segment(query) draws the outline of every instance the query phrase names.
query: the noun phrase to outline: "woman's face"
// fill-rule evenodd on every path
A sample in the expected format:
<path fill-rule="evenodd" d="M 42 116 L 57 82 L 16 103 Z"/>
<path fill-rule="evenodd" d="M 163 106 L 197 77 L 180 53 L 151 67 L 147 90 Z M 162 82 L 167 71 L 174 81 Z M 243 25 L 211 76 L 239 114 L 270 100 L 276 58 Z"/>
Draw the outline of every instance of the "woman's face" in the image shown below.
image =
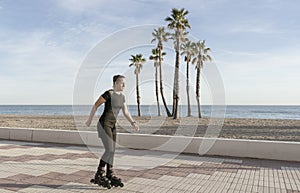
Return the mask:
<path fill-rule="evenodd" d="M 115 91 L 120 92 L 121 90 L 121 93 L 124 89 L 125 87 L 125 78 L 121 78 L 119 79 L 115 82 L 114 87 Z"/>

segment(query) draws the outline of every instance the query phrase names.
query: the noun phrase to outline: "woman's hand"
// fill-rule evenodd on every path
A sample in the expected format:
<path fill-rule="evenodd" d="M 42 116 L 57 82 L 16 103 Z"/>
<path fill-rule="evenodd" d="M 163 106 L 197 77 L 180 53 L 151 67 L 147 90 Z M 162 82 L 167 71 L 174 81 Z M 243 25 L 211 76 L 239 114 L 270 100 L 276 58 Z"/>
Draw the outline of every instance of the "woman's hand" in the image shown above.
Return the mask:
<path fill-rule="evenodd" d="M 86 124 L 86 125 L 88 128 L 91 124 L 92 120 L 90 119 L 88 119 L 85 124 Z"/>
<path fill-rule="evenodd" d="M 102 104 L 106 102 L 106 100 L 101 96 L 100 96 L 93 106 L 90 113 L 89 117 L 85 124 L 89 127 L 91 124 L 94 116 L 96 112 L 98 107 Z"/>
<path fill-rule="evenodd" d="M 135 123 L 137 122 L 132 122 L 131 124 L 133 128 L 137 131 L 139 131 L 139 126 Z"/>

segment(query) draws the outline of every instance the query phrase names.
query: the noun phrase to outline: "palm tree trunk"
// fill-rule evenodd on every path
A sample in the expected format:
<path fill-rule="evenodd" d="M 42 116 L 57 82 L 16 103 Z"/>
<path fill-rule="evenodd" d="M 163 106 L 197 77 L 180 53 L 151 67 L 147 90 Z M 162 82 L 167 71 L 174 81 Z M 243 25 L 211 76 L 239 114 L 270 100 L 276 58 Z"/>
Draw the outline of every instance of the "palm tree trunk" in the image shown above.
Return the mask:
<path fill-rule="evenodd" d="M 200 67 L 197 67 L 197 71 L 196 84 L 196 95 L 198 110 L 198 117 L 201 118 L 202 118 L 200 106 Z"/>
<path fill-rule="evenodd" d="M 187 58 L 187 62 L 186 77 L 187 77 L 186 80 L 186 89 L 187 95 L 188 109 L 188 115 L 186 116 L 190 117 L 192 116 L 191 111 L 190 101 L 189 88 L 189 61 Z"/>
<path fill-rule="evenodd" d="M 176 96 L 176 90 L 175 92 L 176 86 L 176 60 L 175 63 L 174 75 L 173 90 L 173 99 L 172 114 L 172 115 L 174 119 L 175 110 Z"/>
<path fill-rule="evenodd" d="M 156 93 L 157 104 L 158 112 L 158 116 L 161 116 L 160 106 L 159 102 L 159 98 L 158 94 L 159 96 L 158 85 L 158 67 L 156 62 L 155 71 L 156 69 L 155 74 L 155 79 Z"/>
<path fill-rule="evenodd" d="M 162 73 L 162 64 L 161 53 L 161 49 L 160 51 L 159 65 L 159 69 L 160 73 L 159 71 L 160 81 L 160 91 L 163 103 L 166 110 L 167 114 L 168 117 L 172 117 L 172 115 L 169 110 L 164 96 L 163 88 Z"/>
<path fill-rule="evenodd" d="M 143 115 L 141 114 L 140 101 L 139 86 L 139 80 L 138 73 L 136 73 L 136 91 L 137 97 L 138 111 L 138 116 L 139 116 Z"/>
<path fill-rule="evenodd" d="M 174 74 L 174 78 L 173 91 L 173 99 L 172 112 L 172 116 L 174 119 L 175 110 L 175 105 L 176 101 L 175 97 L 176 99 L 175 86 L 175 76 Z M 174 73 L 175 75 L 175 72 Z"/>
<path fill-rule="evenodd" d="M 179 40 L 178 38 L 176 45 L 176 53 L 175 68 L 174 85 L 174 98 L 173 106 L 174 104 L 173 111 L 173 119 L 177 119 L 178 117 L 178 111 L 179 95 L 179 61 L 180 63 L 179 58 L 180 60 L 179 56 L 180 52 L 179 45 Z"/>

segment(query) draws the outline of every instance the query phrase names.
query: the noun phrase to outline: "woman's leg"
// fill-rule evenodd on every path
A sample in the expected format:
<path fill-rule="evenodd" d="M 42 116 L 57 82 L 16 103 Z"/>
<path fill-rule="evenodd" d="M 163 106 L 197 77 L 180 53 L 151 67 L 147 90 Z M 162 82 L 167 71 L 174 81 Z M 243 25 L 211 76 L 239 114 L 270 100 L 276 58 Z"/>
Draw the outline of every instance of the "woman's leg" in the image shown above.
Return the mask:
<path fill-rule="evenodd" d="M 104 129 L 103 124 L 104 126 L 103 122 L 98 121 L 97 125 L 98 137 L 101 138 L 102 138 L 103 132 L 104 134 Z M 99 173 L 103 173 L 106 163 L 104 160 L 100 159 L 100 160 L 96 174 L 97 175 Z"/>
<path fill-rule="evenodd" d="M 112 132 L 113 147 L 114 152 L 115 152 L 116 138 L 117 134 L 116 129 L 116 127 L 113 127 Z M 112 161 L 112 162 L 107 164 L 107 173 L 108 175 L 112 174 L 113 163 L 114 159 L 114 155 L 113 154 Z"/>
<path fill-rule="evenodd" d="M 116 140 L 115 133 L 115 129 L 108 126 L 104 124 L 102 125 L 104 130 L 104 131 L 101 136 L 102 141 L 105 149 L 105 151 L 102 157 L 100 163 L 100 165 L 102 168 L 104 163 L 111 165 L 113 165 L 113 161 L 115 150 L 115 138 Z"/>
<path fill-rule="evenodd" d="M 113 168 L 113 164 L 107 164 L 107 168 L 106 177 L 111 181 L 111 185 L 114 186 L 119 187 L 117 186 L 123 187 L 124 185 L 121 179 L 114 174 Z M 113 131 L 113 139 L 115 145 L 116 139 L 116 130 L 114 126 Z"/>

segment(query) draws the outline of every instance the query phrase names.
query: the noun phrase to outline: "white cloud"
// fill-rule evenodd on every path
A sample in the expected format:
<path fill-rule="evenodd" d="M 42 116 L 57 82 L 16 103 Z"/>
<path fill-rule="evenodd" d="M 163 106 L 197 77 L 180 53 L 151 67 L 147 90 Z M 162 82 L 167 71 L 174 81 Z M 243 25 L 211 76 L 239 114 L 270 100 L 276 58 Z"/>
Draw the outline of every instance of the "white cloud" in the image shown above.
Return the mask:
<path fill-rule="evenodd" d="M 290 105 L 300 104 L 300 100 L 296 99 L 300 97 L 300 93 L 299 89 L 294 89 L 299 87 L 300 78 L 298 74 L 300 70 L 300 66 L 299 47 L 292 47 L 288 49 L 280 49 L 263 53 L 256 52 L 245 53 L 241 53 L 233 51 L 226 51 L 227 55 L 223 55 L 217 63 L 223 78 L 226 93 L 227 103 L 230 104 L 292 104 Z M 231 57 L 229 53 L 233 54 Z"/>
<path fill-rule="evenodd" d="M 16 61 L 16 58 L 18 58 L 25 63 L 31 64 L 39 61 L 40 60 L 46 63 L 50 63 L 49 62 L 53 64 L 57 63 L 61 61 L 65 61 L 66 58 L 73 58 L 69 56 L 72 55 L 72 51 L 68 50 L 64 50 L 64 48 L 57 44 L 52 40 L 50 32 L 35 32 L 18 34 L 13 32 L 9 32 L 11 35 L 4 37 L 5 39 L 0 46 L 1 51 L 6 53 L 11 56 L 17 56 L 15 57 L 10 57 L 11 61 Z M 63 60 L 52 60 L 57 58 L 53 56 L 57 56 Z M 47 60 L 43 57 L 51 58 L 51 60 Z M 31 61 L 30 59 L 35 59 Z"/>
<path fill-rule="evenodd" d="M 250 1 L 223 0 L 209 1 L 211 0 L 190 1 L 168 0 L 164 1 L 136 0 L 111 1 L 107 0 L 67 0 L 63 1 L 57 0 L 50 18 L 40 21 L 41 25 L 33 25 L 29 22 L 20 27 L 19 21 L 11 19 L 9 25 L 5 26 L 5 23 L 1 23 L 0 40 L 0 76 L 1 82 L 10 82 L 6 84 L 2 84 L 2 88 L 5 93 L 12 93 L 5 95 L 7 100 L 12 101 L 12 98 L 20 98 L 26 95 L 29 100 L 35 100 L 33 95 L 23 93 L 26 92 L 30 93 L 39 92 L 41 98 L 56 92 L 65 93 L 61 97 L 62 101 L 66 101 L 72 89 L 73 83 L 77 69 L 84 58 L 95 45 L 117 30 L 127 27 L 151 23 L 160 23 L 165 24 L 164 18 L 169 15 L 172 8 L 184 8 L 190 11 L 188 18 L 192 26 L 190 32 L 195 34 L 211 43 L 214 54 L 232 100 L 256 101 L 245 96 L 239 97 L 239 93 L 261 93 L 265 92 L 276 93 L 275 85 L 281 85 L 282 92 L 290 89 L 294 96 L 300 96 L 296 91 L 300 82 L 298 76 L 300 60 L 298 56 L 299 50 L 296 46 L 298 42 L 298 30 L 291 31 L 298 25 L 297 20 L 289 20 L 287 9 L 283 12 L 280 18 L 277 13 L 280 6 L 271 0 L 266 0 L 257 4 Z M 291 18 L 296 18 L 296 13 L 292 13 Z M 173 55 L 169 63 L 174 64 Z M 284 96 L 280 95 L 278 99 L 283 100 Z M 26 29 L 19 32 L 15 29 Z M 256 11 L 254 16 L 251 11 Z M 2 95 L 1 101 L 5 100 Z M 1 4 L 0 10 L 4 8 Z M 261 82 L 267 83 L 263 86 Z M 228 14 L 231 10 L 233 14 Z M 118 66 L 114 70 L 118 71 Z M 287 3 L 283 4 L 288 7 Z"/>
<path fill-rule="evenodd" d="M 71 103 L 71 95 L 74 83 L 74 79 L 79 65 L 81 56 L 77 53 L 67 49 L 62 48 L 58 46 L 52 46 L 51 43 L 48 32 L 34 32 L 36 33 L 23 34 L 7 40 L 3 42 L 0 46 L 1 63 L 0 64 L 1 68 L 0 77 L 1 81 L 6 83 L 1 85 L 1 89 L 3 92 L 1 96 L 1 103 L 14 104 L 16 100 L 23 104 L 33 104 L 42 103 L 46 104 L 51 103 Z"/>
<path fill-rule="evenodd" d="M 62 35 L 67 39 L 71 39 L 71 42 L 75 42 L 71 38 L 75 36 L 81 36 L 80 38 L 82 42 L 86 42 L 90 40 L 98 41 L 102 39 L 112 33 L 123 28 L 142 24 L 146 24 L 138 21 L 144 21 L 146 20 L 144 15 L 137 15 L 141 10 L 141 5 L 135 1 L 129 0 L 120 1 L 96 0 L 89 1 L 69 0 L 65 1 L 56 1 L 56 5 L 64 10 L 69 17 L 68 17 L 62 21 L 59 21 L 59 24 L 64 31 Z"/>
<path fill-rule="evenodd" d="M 168 6 L 171 12 L 172 7 L 173 8 L 177 8 L 179 9 L 184 8 L 190 12 L 191 13 L 196 15 L 199 10 L 203 11 L 203 10 L 207 11 L 214 8 L 217 5 L 219 5 L 227 2 L 229 0 L 213 0 L 215 1 L 207 0 L 189 1 L 184 1 L 184 2 L 180 0 L 166 0 L 164 1 L 168 3 Z M 160 1 L 158 0 L 158 2 L 162 2 Z"/>
<path fill-rule="evenodd" d="M 64 10 L 72 12 L 74 14 L 78 14 L 95 15 L 101 15 L 107 13 L 108 13 L 112 16 L 113 15 L 117 15 L 117 13 L 120 17 L 124 16 L 127 17 L 129 13 L 134 14 L 133 10 L 140 10 L 141 7 L 145 2 L 141 5 L 139 1 L 127 0 L 118 1 L 102 0 L 91 0 L 87 1 L 77 0 L 66 0 L 62 1 L 58 0 L 56 2 L 57 6 L 58 6 L 64 9 Z M 122 15 L 122 13 L 127 13 L 126 15 Z"/>
<path fill-rule="evenodd" d="M 229 33 L 246 33 L 244 32 L 253 33 L 270 34 L 280 34 L 284 33 L 284 31 L 277 29 L 272 24 L 268 22 L 269 23 L 248 22 L 249 23 L 242 22 L 244 23 L 237 24 L 233 26 L 229 27 L 229 25 L 227 31 Z"/>
<path fill-rule="evenodd" d="M 62 1 L 60 0 L 56 0 L 57 4 L 63 8 L 69 11 L 78 12 L 88 11 L 90 9 L 95 8 L 95 7 L 100 5 L 104 3 L 107 0 L 90 0 L 86 1 L 78 0 L 66 0 Z"/>
<path fill-rule="evenodd" d="M 244 57 L 245 56 L 259 57 L 263 56 L 264 58 L 268 53 L 257 52 L 253 52 L 239 51 L 225 50 L 219 49 L 219 51 L 223 52 L 222 54 L 226 55 L 230 54 L 229 55 L 237 56 L 241 57 L 240 56 Z"/>
<path fill-rule="evenodd" d="M 300 61 L 300 57 L 298 55 L 297 50 L 298 49 L 294 50 L 290 50 L 282 51 L 277 51 L 266 53 L 255 53 L 239 55 L 225 56 L 225 55 L 218 59 L 217 63 L 221 71 L 228 80 L 233 80 L 236 78 L 251 80 L 255 82 L 263 81 L 267 81 L 271 80 L 275 82 L 280 82 L 281 80 L 276 78 L 279 76 L 288 78 L 294 77 L 298 77 L 296 73 L 300 71 L 300 67 L 299 65 Z M 296 86 L 294 82 L 291 87 Z M 231 53 L 236 53 L 235 51 Z"/>

